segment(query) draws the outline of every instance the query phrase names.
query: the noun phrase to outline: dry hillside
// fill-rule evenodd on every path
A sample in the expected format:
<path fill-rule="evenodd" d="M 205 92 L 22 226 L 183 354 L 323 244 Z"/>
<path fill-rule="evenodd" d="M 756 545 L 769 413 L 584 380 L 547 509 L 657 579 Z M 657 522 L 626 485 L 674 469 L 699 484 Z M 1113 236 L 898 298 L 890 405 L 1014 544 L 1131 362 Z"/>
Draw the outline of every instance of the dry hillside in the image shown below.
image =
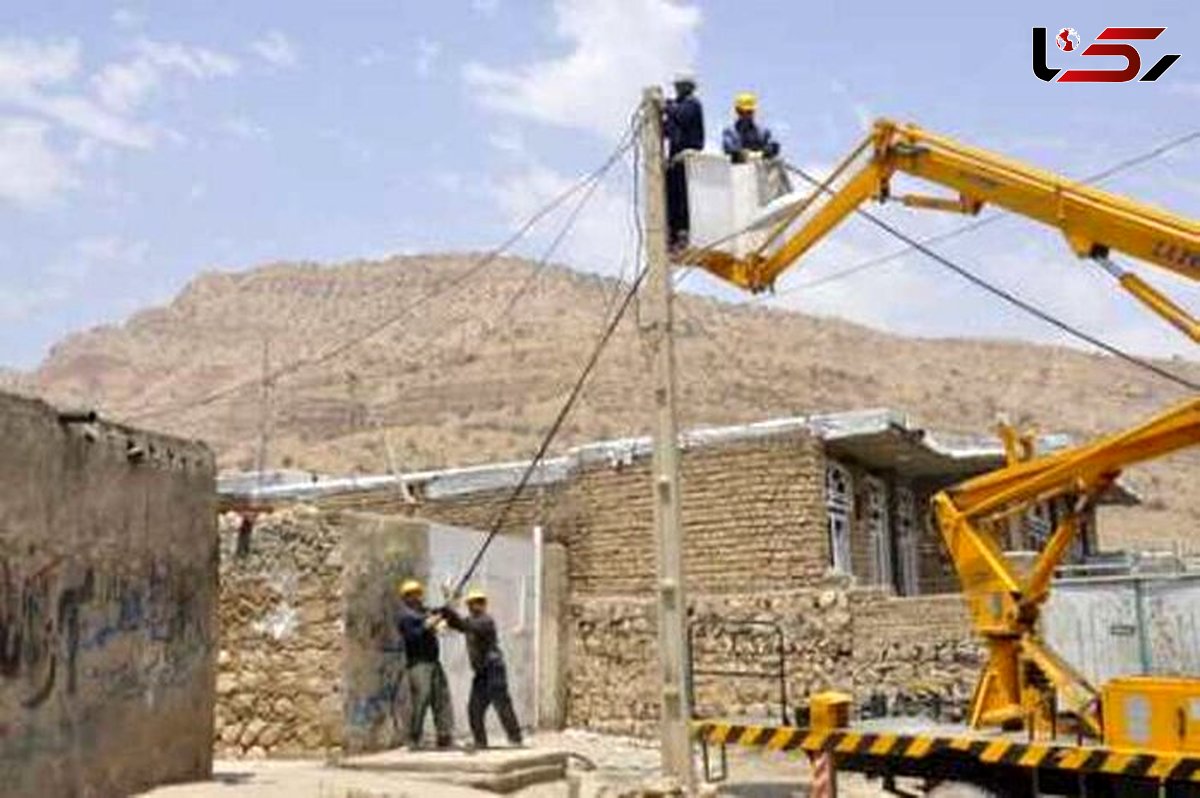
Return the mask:
<path fill-rule="evenodd" d="M 140 312 L 123 325 L 77 333 L 57 345 L 33 375 L 4 374 L 4 382 L 60 402 L 96 406 L 111 418 L 209 440 L 229 468 L 252 465 L 263 405 L 258 380 L 266 340 L 273 366 L 321 354 L 332 344 L 398 314 L 401 318 L 364 344 L 278 380 L 271 391 L 270 463 L 325 471 L 385 471 L 384 433 L 390 437 L 400 469 L 411 469 L 528 456 L 600 332 L 602 314 L 616 296 L 614 282 L 555 268 L 540 274 L 521 260 L 501 260 L 464 285 L 408 311 L 416 299 L 456 279 L 473 261 L 465 256 L 408 257 L 327 267 L 309 264 L 276 264 L 246 272 L 201 275 L 168 306 Z M 1115 429 L 1182 397 L 1181 390 L 1124 363 L 1074 350 L 995 341 L 905 339 L 839 321 L 681 296 L 679 305 L 682 424 L 726 423 L 808 412 L 890 405 L 937 429 L 980 433 L 990 428 L 999 412 L 1031 419 L 1044 429 L 1085 435 Z M 625 321 L 561 439 L 561 445 L 646 431 L 648 359 L 632 316 Z M 1200 453 L 1190 453 L 1131 473 L 1132 482 L 1149 501 L 1139 512 L 1109 513 L 1106 535 L 1120 541 L 1186 539 L 1200 516 L 1200 495 L 1189 488 L 1200 471 Z M 1200 380 L 1200 364 L 1172 362 L 1169 367 Z M 211 392 L 241 383 L 244 388 L 200 404 Z M 510 298 L 525 288 L 521 301 L 508 313 Z"/>

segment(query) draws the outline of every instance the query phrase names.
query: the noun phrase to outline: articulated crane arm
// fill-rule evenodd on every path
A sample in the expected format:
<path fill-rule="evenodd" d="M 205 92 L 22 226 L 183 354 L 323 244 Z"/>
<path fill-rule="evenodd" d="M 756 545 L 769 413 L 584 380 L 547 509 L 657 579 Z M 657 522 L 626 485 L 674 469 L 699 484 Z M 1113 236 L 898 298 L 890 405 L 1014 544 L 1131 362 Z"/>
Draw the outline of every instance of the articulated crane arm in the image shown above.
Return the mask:
<path fill-rule="evenodd" d="M 932 500 L 938 525 L 961 582 L 974 626 L 987 643 L 988 661 L 973 696 L 970 719 L 972 726 L 1052 725 L 1058 711 L 1055 699 L 1060 697 L 1083 731 L 1100 736 L 1101 722 L 1098 692 L 1041 640 L 1036 625 L 1056 568 L 1062 562 L 1086 513 L 1125 467 L 1200 443 L 1200 398 L 1194 398 L 1138 426 L 1082 446 L 1046 456 L 1034 456 L 1031 442 L 1003 429 L 1009 465 L 941 492 Z M 1200 282 L 1200 223 L 909 126 L 881 120 L 824 184 L 784 212 L 757 249 L 740 258 L 712 247 L 684 254 L 684 259 L 752 292 L 766 290 L 789 267 L 867 200 L 898 201 L 910 207 L 976 214 L 989 203 L 1060 229 L 1075 254 L 1091 259 L 1116 276 L 1122 287 L 1160 316 L 1200 343 L 1200 321 L 1133 273 L 1122 270 L 1108 258 L 1111 251 L 1123 253 Z M 1074 501 L 1029 569 L 1020 568 L 1004 553 L 1000 540 L 1009 520 L 1020 517 L 1038 503 L 1064 496 Z M 892 195 L 889 181 L 898 172 L 952 189 L 957 196 Z"/>
<path fill-rule="evenodd" d="M 706 250 L 686 259 L 741 287 L 756 292 L 770 288 L 778 277 L 865 201 L 898 201 L 910 207 L 951 211 L 974 216 L 988 203 L 1060 229 L 1075 254 L 1093 260 L 1118 279 L 1121 286 L 1149 308 L 1200 343 L 1200 321 L 1133 272 L 1126 271 L 1109 259 L 1109 252 L 1120 252 L 1200 282 L 1200 223 L 1155 208 L 926 131 L 917 126 L 877 120 L 871 133 L 836 169 L 825 185 L 816 189 L 777 225 L 760 248 L 741 259 Z M 957 197 L 891 194 L 890 180 L 898 172 L 955 190 Z"/>
<path fill-rule="evenodd" d="M 984 637 L 990 654 L 972 700 L 970 721 L 973 726 L 1003 726 L 1019 723 L 1051 724 L 1055 709 L 1047 697 L 1055 689 L 1066 705 L 1062 708 L 1077 718 L 1083 729 L 1096 736 L 1101 734 L 1097 691 L 1041 640 L 1036 629 L 1040 607 L 1047 598 L 1053 573 L 1068 551 L 1082 517 L 1125 467 L 1200 443 L 1200 399 L 1191 399 L 1133 428 L 1072 449 L 1014 463 L 941 492 L 933 500 L 938 527 L 957 571 L 976 631 Z M 1062 518 L 1029 570 L 1019 572 L 1002 551 L 998 536 L 1008 518 L 1021 514 L 1035 504 L 1063 496 L 1075 497 L 1074 508 Z"/>

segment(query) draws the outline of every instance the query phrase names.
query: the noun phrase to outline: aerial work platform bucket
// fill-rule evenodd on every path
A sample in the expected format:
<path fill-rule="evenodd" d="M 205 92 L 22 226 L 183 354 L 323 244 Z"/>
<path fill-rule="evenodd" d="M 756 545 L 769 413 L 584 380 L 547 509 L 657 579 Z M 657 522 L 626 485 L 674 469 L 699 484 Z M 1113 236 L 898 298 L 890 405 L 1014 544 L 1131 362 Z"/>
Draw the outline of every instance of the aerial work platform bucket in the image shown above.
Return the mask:
<path fill-rule="evenodd" d="M 712 259 L 741 260 L 762 248 L 777 225 L 805 200 L 805 196 L 792 192 L 782 164 L 777 161 L 757 159 L 735 164 L 727 156 L 702 152 L 688 152 L 683 155 L 687 180 L 689 219 L 689 248 L 683 260 L 699 263 Z"/>

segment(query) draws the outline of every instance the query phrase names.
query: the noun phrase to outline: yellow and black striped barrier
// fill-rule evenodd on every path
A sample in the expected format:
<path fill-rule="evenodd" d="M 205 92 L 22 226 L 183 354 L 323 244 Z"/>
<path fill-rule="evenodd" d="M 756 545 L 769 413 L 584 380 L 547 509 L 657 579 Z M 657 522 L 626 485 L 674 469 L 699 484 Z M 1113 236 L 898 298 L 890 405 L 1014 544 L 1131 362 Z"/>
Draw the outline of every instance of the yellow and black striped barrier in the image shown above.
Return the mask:
<path fill-rule="evenodd" d="M 981 763 L 1029 768 L 1042 768 L 1169 781 L 1200 782 L 1200 757 L 1166 753 L 1133 753 L 1098 747 L 963 736 L 861 732 L 848 730 L 822 731 L 796 727 L 747 725 L 718 721 L 698 721 L 692 723 L 693 737 L 711 744 L 734 745 L 776 751 L 832 752 L 839 755 L 864 757 L 922 759 L 937 754 L 948 754 L 972 758 Z"/>

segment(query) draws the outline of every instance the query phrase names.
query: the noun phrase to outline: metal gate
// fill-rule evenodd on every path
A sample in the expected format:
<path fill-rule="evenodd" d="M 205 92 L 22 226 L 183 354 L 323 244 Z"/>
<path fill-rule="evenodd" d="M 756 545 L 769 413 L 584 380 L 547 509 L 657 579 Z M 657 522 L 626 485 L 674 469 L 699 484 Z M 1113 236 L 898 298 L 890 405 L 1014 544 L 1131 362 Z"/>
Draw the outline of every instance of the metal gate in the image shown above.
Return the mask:
<path fill-rule="evenodd" d="M 1070 662 L 1094 685 L 1098 686 L 1118 675 L 1183 675 L 1200 673 L 1200 574 L 1138 575 L 1057 580 L 1043 613 L 1043 633 L 1048 643 Z"/>

